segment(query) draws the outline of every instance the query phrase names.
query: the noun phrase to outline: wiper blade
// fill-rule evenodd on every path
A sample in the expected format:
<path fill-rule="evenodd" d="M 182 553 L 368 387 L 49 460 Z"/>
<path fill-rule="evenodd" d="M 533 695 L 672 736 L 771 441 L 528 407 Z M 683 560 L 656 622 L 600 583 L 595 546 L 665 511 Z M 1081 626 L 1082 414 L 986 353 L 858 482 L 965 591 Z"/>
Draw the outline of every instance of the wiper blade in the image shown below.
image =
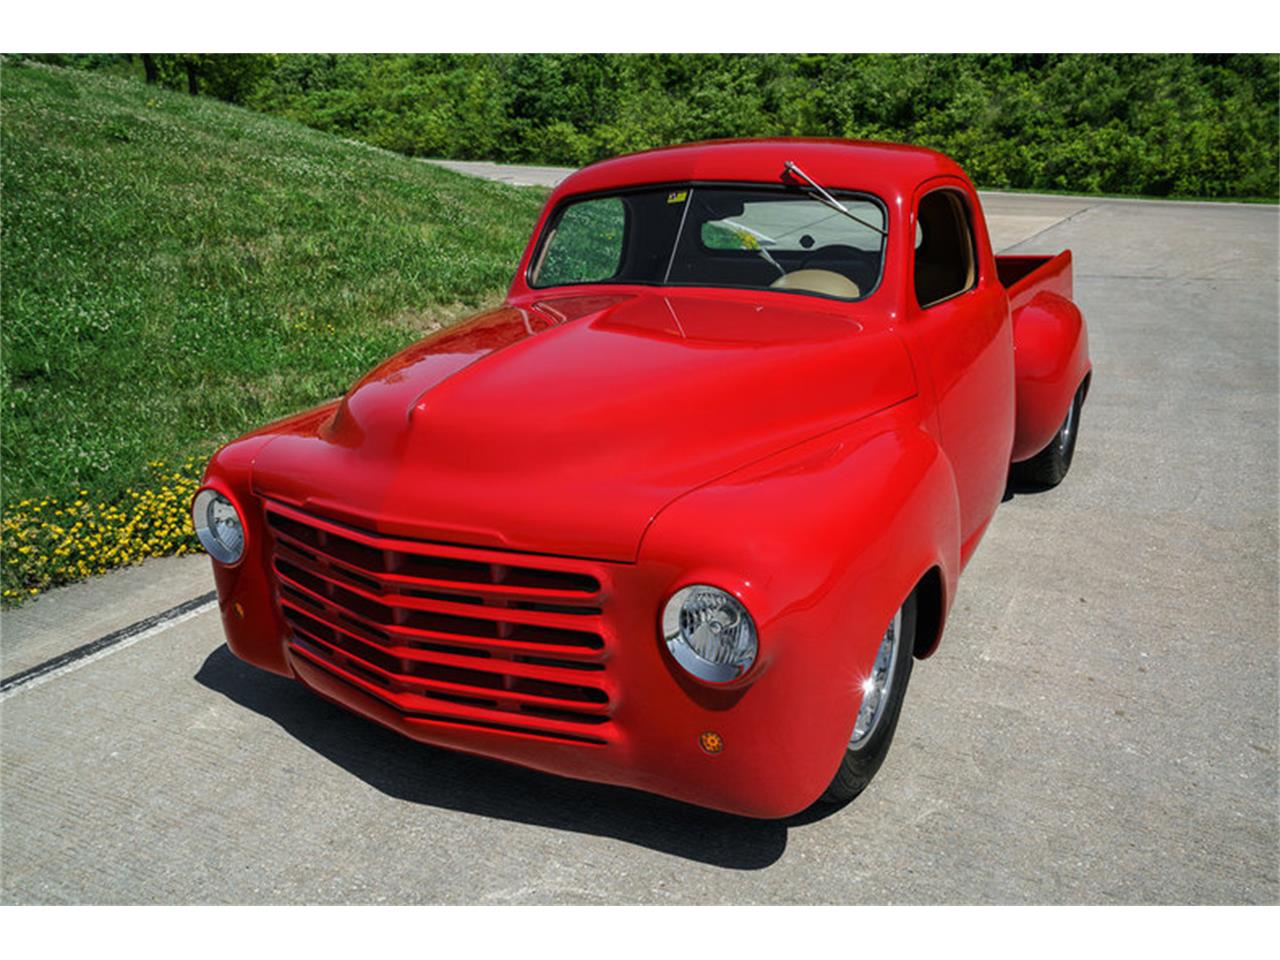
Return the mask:
<path fill-rule="evenodd" d="M 784 168 L 786 173 L 804 181 L 816 192 L 819 200 L 831 208 L 860 224 L 876 232 L 882 237 L 887 237 L 887 231 L 859 217 L 848 209 L 802 170 L 792 161 L 785 161 Z"/>

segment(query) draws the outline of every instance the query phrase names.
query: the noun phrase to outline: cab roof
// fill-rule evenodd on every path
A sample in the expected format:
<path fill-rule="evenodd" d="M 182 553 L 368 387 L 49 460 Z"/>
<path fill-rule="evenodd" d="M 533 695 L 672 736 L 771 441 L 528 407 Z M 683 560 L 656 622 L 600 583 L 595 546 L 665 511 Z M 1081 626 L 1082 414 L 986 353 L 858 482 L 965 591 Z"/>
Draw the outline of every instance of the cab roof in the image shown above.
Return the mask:
<path fill-rule="evenodd" d="M 706 141 L 640 152 L 602 161 L 581 169 L 564 180 L 553 193 L 554 200 L 568 195 L 613 190 L 637 185 L 708 181 L 780 183 L 786 160 L 795 163 L 824 187 L 863 190 L 885 196 L 910 192 L 922 181 L 945 174 L 967 179 L 959 166 L 949 157 L 927 148 L 882 142 L 815 138 L 761 138 Z"/>

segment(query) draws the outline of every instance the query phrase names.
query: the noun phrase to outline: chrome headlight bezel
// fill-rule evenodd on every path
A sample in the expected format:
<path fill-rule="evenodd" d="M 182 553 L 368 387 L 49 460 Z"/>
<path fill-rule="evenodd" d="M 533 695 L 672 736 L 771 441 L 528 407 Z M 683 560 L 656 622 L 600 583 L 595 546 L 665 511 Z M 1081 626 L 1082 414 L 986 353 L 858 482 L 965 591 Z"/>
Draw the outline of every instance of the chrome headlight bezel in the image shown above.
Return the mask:
<path fill-rule="evenodd" d="M 244 559 L 247 537 L 243 515 L 234 501 L 222 491 L 212 487 L 205 487 L 198 491 L 192 501 L 192 519 L 195 532 L 202 546 L 214 561 L 225 566 L 234 566 Z"/>
<path fill-rule="evenodd" d="M 745 604 L 731 592 L 709 584 L 697 583 L 684 586 L 672 593 L 663 608 L 661 622 L 662 639 L 677 664 L 690 675 L 707 684 L 722 685 L 734 683 L 747 674 L 758 659 L 759 640 L 755 622 Z M 697 633 L 705 625 L 707 632 Z"/>

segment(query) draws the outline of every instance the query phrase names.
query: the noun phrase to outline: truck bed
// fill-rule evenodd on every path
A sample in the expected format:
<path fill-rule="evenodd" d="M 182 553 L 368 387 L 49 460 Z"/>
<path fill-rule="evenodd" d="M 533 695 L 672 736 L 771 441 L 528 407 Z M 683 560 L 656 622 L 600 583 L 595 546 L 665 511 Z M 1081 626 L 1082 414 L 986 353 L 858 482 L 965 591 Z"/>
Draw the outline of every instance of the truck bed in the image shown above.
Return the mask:
<path fill-rule="evenodd" d="M 1016 310 L 1027 303 L 1039 292 L 1046 291 L 1055 293 L 1068 300 L 1072 299 L 1073 287 L 1071 250 L 1066 250 L 1056 255 L 999 255 L 995 256 L 999 280 L 1008 290 L 1011 310 Z"/>

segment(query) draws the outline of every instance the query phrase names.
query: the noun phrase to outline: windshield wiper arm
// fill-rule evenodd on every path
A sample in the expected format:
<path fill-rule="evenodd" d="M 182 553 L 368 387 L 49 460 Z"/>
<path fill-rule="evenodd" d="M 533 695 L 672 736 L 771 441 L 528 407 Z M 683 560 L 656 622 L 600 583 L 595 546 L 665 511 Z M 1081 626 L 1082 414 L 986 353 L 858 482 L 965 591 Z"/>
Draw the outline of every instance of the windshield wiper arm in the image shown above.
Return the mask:
<path fill-rule="evenodd" d="M 842 203 L 828 193 L 824 188 L 805 173 L 792 161 L 785 161 L 784 166 L 785 172 L 806 182 L 816 193 L 820 201 L 840 213 L 860 224 L 876 232 L 882 237 L 887 237 L 887 231 L 859 217 L 846 208 Z"/>

